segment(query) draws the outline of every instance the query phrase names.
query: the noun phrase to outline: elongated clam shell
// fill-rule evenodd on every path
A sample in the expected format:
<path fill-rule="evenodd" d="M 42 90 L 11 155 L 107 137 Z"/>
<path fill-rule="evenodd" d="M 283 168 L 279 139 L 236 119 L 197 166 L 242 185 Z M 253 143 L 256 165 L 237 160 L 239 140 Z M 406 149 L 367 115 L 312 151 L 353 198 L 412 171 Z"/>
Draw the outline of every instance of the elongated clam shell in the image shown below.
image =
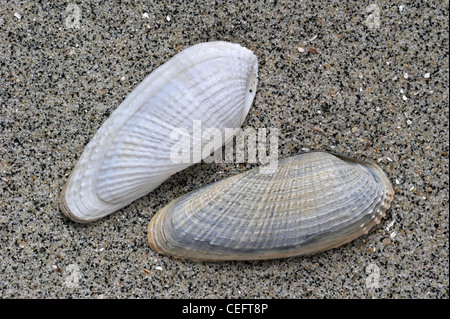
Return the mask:
<path fill-rule="evenodd" d="M 319 152 L 312 152 L 295 156 L 279 161 L 277 171 L 273 175 L 261 174 L 258 168 L 209 185 L 179 198 L 160 209 L 150 222 L 148 228 L 148 240 L 151 247 L 159 253 L 196 260 L 246 260 L 269 259 L 312 254 L 340 246 L 366 233 L 381 220 L 393 199 L 394 191 L 387 177 L 377 165 L 342 156 Z"/>
<path fill-rule="evenodd" d="M 249 110 L 256 92 L 257 76 L 257 59 L 253 53 L 237 44 L 218 41 L 198 44 L 186 49 L 158 68 L 142 81 L 128 96 L 101 127 L 86 147 L 64 188 L 60 200 L 60 206 L 63 213 L 75 221 L 87 222 L 99 219 L 129 204 L 138 198 L 152 191 L 173 174 L 191 165 L 194 160 L 191 153 L 200 146 L 200 150 L 208 141 L 193 138 L 190 146 L 192 162 L 175 163 L 171 157 L 173 147 L 180 144 L 179 140 L 171 140 L 171 132 L 175 129 L 185 129 L 189 136 L 193 136 L 194 126 L 193 121 L 199 121 L 202 128 L 217 128 L 223 133 L 224 128 L 240 128 Z"/>

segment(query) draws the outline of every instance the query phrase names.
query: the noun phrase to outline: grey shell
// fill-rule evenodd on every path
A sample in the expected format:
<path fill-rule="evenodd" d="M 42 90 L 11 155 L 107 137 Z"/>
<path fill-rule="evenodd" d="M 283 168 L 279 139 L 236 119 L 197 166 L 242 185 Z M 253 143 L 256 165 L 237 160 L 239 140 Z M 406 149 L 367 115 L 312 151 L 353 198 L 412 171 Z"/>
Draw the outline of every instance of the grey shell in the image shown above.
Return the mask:
<path fill-rule="evenodd" d="M 157 212 L 150 222 L 148 229 L 148 238 L 150 246 L 160 253 L 182 258 L 198 260 L 247 260 L 270 259 L 312 254 L 340 246 L 353 240 L 366 233 L 379 222 L 390 206 L 394 193 L 392 186 L 385 174 L 377 165 L 343 156 L 320 152 L 310 152 L 278 161 L 278 168 L 274 174 L 261 174 L 258 167 L 246 172 L 203 187 L 175 200 Z"/>

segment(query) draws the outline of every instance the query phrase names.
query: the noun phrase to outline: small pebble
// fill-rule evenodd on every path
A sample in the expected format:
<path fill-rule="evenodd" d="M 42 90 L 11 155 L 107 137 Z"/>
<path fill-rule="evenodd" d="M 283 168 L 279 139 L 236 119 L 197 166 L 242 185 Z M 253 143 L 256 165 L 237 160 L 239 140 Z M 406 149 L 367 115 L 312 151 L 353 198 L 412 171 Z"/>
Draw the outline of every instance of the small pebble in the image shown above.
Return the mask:
<path fill-rule="evenodd" d="M 318 53 L 317 49 L 313 48 L 314 47 L 309 47 L 309 52 L 313 54 L 318 54 Z"/>
<path fill-rule="evenodd" d="M 324 131 L 321 127 L 317 126 L 314 126 L 313 128 L 313 132 L 316 131 L 321 132 L 319 133 L 324 133 Z"/>
<path fill-rule="evenodd" d="M 424 78 L 428 79 L 429 77 L 430 79 L 430 73 L 426 73 L 425 75 L 424 73 Z"/>
<path fill-rule="evenodd" d="M 16 12 L 15 14 L 14 12 L 14 16 L 19 20 L 21 20 L 21 15 L 20 14 Z"/>
<path fill-rule="evenodd" d="M 386 229 L 389 230 L 389 228 L 393 226 L 395 222 L 395 220 L 392 220 L 389 224 L 388 222 Z"/>

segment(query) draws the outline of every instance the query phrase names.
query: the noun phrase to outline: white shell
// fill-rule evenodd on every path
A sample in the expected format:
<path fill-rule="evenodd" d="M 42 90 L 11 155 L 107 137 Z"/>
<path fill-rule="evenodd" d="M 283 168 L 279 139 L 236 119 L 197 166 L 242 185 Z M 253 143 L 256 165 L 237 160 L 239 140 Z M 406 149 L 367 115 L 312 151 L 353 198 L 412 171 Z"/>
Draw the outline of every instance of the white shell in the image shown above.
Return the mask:
<path fill-rule="evenodd" d="M 259 168 L 254 169 L 209 185 L 178 198 L 159 210 L 149 223 L 148 230 L 148 240 L 151 247 L 160 253 L 180 258 L 187 258 L 197 260 L 250 260 L 278 258 L 312 254 L 336 247 L 351 241 L 367 232 L 373 227 L 378 224 L 393 200 L 394 191 L 390 182 L 382 170 L 375 164 L 353 159 L 340 155 L 321 152 L 312 152 L 291 157 L 279 161 L 277 171 L 273 174 L 261 174 Z"/>
<path fill-rule="evenodd" d="M 193 164 L 191 163 L 175 163 L 171 160 L 170 152 L 179 140 L 171 140 L 171 132 L 176 128 L 186 129 L 192 137 L 194 120 L 201 121 L 201 129 L 216 128 L 223 132 L 224 128 L 240 128 L 249 110 L 256 92 L 257 78 L 257 58 L 251 51 L 236 44 L 224 42 L 211 42 L 198 44 L 186 49 L 158 68 L 142 81 L 128 96 L 101 127 L 86 147 L 64 188 L 60 200 L 60 205 L 64 214 L 76 221 L 85 222 L 96 220 L 114 212 L 153 190 L 175 173 Z M 191 145 L 191 152 L 200 142 L 194 139 Z"/>

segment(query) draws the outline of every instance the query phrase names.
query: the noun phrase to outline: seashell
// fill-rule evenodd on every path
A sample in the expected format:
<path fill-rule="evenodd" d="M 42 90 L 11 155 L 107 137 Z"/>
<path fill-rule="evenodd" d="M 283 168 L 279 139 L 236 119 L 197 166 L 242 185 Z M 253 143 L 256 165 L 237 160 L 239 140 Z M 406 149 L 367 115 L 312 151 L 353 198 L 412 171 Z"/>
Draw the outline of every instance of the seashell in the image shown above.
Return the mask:
<path fill-rule="evenodd" d="M 394 191 L 390 182 L 378 165 L 340 155 L 321 152 L 311 152 L 280 160 L 275 174 L 263 174 L 256 168 L 211 184 L 180 197 L 158 211 L 149 223 L 148 230 L 148 240 L 151 247 L 158 252 L 176 257 L 197 260 L 252 260 L 280 258 L 312 254 L 334 248 L 351 241 L 366 233 L 373 227 L 378 224 L 393 200 Z"/>
<path fill-rule="evenodd" d="M 218 41 L 198 44 L 186 49 L 155 70 L 140 83 L 111 115 L 96 133 L 85 149 L 63 189 L 60 199 L 60 206 L 63 213 L 75 221 L 87 222 L 99 219 L 127 205 L 153 190 L 175 173 L 199 161 L 193 159 L 193 152 L 208 143 L 194 137 L 189 145 L 193 160 L 181 162 L 171 161 L 171 149 L 181 141 L 171 139 L 171 133 L 176 129 L 185 129 L 189 136 L 193 136 L 194 121 L 200 121 L 202 128 L 216 128 L 222 132 L 226 127 L 236 129 L 241 126 L 248 112 L 256 93 L 257 77 L 257 58 L 251 51 L 236 44 Z M 214 149 L 223 146 L 217 144 Z"/>

